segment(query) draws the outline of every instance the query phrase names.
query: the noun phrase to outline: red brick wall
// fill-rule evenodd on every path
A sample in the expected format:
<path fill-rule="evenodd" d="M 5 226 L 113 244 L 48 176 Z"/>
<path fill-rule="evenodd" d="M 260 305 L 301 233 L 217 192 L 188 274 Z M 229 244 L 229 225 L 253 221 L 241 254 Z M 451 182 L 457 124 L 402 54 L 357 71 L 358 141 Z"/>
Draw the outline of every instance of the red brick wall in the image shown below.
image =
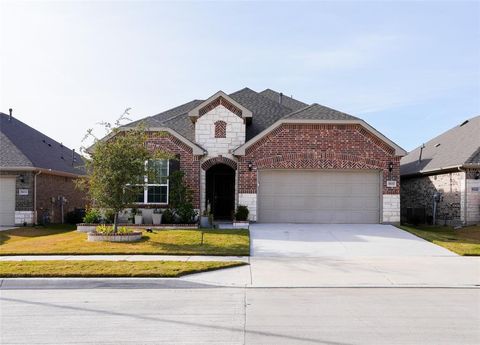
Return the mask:
<path fill-rule="evenodd" d="M 199 183 L 200 169 L 200 164 L 199 157 L 194 155 L 192 148 L 168 133 L 163 131 L 161 134 L 157 133 L 151 133 L 149 138 L 146 143 L 147 147 L 151 150 L 158 150 L 175 155 L 180 159 L 180 170 L 185 173 L 185 181 L 193 193 L 193 197 L 194 207 L 199 208 L 200 202 Z"/>
<path fill-rule="evenodd" d="M 383 171 L 383 194 L 399 194 L 400 179 L 399 174 L 399 167 L 400 157 L 395 156 L 395 150 L 359 125 L 331 124 L 283 124 L 254 144 L 246 150 L 246 155 L 239 158 L 239 193 L 256 193 L 257 169 L 281 168 L 288 169 L 377 169 Z M 386 181 L 392 179 L 397 181 L 397 188 L 386 188 Z M 389 162 L 393 162 L 394 167 L 390 177 L 388 169 Z M 249 171 L 248 167 L 249 160 L 253 163 L 254 170 Z"/>
<path fill-rule="evenodd" d="M 75 188 L 74 178 L 47 174 L 43 173 L 37 176 L 37 215 L 38 217 L 37 221 L 41 220 L 45 210 L 49 211 L 51 223 L 61 223 L 61 204 L 58 200 L 58 196 L 64 196 L 68 202 L 64 206 L 64 216 L 66 216 L 67 212 L 74 210 L 74 208 L 85 208 L 86 202 L 86 197 L 85 193 Z M 56 199 L 52 204 L 52 198 Z"/>

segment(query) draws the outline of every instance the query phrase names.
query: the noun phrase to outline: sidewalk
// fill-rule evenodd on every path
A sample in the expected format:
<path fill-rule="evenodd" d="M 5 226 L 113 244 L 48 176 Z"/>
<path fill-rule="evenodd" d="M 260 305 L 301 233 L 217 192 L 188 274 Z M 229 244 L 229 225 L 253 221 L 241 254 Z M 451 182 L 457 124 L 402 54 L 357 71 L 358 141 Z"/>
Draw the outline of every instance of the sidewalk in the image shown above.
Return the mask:
<path fill-rule="evenodd" d="M 241 256 L 203 256 L 197 255 L 193 256 L 175 255 L 17 255 L 13 256 L 0 256 L 0 262 L 11 261 L 39 261 L 62 260 L 77 261 L 75 260 L 116 261 L 180 261 L 184 262 L 191 261 L 228 261 L 249 262 L 249 257 Z"/>

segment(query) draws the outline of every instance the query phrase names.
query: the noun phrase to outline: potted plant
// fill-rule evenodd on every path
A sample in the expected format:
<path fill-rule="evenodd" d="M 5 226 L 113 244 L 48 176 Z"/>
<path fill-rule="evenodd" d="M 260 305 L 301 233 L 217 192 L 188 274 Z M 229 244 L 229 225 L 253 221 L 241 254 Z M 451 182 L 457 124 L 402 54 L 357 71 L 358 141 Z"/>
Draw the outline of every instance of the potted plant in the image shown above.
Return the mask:
<path fill-rule="evenodd" d="M 208 203 L 206 208 L 200 218 L 200 227 L 205 228 L 210 228 L 212 223 L 210 220 L 211 220 L 211 214 L 210 207 L 210 203 Z"/>
<path fill-rule="evenodd" d="M 234 220 L 233 225 L 234 227 L 247 228 L 249 227 L 249 223 L 248 219 L 249 213 L 248 207 L 243 205 L 238 205 L 236 211 L 234 215 Z"/>
<path fill-rule="evenodd" d="M 136 210 L 135 214 L 134 215 L 135 225 L 139 225 L 143 224 L 143 220 L 142 211 L 140 210 Z"/>
<path fill-rule="evenodd" d="M 156 208 L 156 209 L 153 210 L 152 217 L 152 222 L 154 225 L 158 225 L 161 224 L 162 214 L 161 210 Z"/>

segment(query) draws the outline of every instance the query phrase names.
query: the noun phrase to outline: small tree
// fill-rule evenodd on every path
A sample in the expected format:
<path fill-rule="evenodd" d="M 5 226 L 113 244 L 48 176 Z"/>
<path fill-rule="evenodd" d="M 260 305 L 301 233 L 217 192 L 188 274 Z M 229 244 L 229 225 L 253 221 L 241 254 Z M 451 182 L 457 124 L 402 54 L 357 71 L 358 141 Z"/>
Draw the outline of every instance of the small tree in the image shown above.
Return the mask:
<path fill-rule="evenodd" d="M 140 186 L 144 183 L 143 177 L 148 174 L 146 161 L 150 159 L 161 159 L 166 157 L 162 152 L 151 153 L 146 147 L 145 142 L 148 138 L 147 131 L 141 124 L 135 127 L 125 128 L 120 127 L 122 120 L 129 120 L 127 117 L 129 109 L 127 109 L 121 117 L 116 121 L 114 126 L 106 122 L 101 123 L 105 128 L 108 134 L 104 139 L 99 139 L 92 134 L 92 130 L 88 131 L 84 140 L 93 136 L 94 143 L 87 151 L 91 158 L 87 162 L 88 179 L 79 180 L 79 186 L 84 188 L 95 203 L 96 207 L 109 209 L 114 212 L 114 233 L 117 233 L 118 221 L 118 213 L 136 201 Z"/>

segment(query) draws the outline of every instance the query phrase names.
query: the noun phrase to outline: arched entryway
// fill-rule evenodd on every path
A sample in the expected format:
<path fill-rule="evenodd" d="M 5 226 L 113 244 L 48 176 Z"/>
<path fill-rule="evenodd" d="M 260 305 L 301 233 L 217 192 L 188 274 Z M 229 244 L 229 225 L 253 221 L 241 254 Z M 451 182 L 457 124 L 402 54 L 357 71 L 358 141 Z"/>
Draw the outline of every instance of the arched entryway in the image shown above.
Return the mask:
<path fill-rule="evenodd" d="M 209 202 L 210 204 L 212 212 L 215 220 L 231 220 L 233 215 L 235 202 L 235 170 L 227 164 L 215 164 L 206 171 L 206 206 Z"/>

